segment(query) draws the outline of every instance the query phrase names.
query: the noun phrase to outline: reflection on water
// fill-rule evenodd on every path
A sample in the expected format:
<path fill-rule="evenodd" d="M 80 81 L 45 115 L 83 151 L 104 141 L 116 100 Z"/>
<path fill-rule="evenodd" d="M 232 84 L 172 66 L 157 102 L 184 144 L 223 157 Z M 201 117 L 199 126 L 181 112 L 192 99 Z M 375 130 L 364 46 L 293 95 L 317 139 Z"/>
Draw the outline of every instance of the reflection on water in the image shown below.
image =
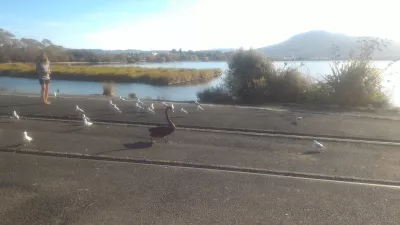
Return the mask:
<path fill-rule="evenodd" d="M 198 84 L 190 86 L 155 86 L 144 84 L 139 84 L 135 83 L 131 84 L 124 83 L 116 84 L 116 94 L 122 96 L 128 96 L 129 93 L 134 92 L 141 98 L 147 98 L 171 100 L 182 101 L 197 100 L 196 93 L 210 86 L 219 84 L 224 76 L 214 79 L 205 84 Z M 102 83 L 96 82 L 62 81 L 64 80 L 52 80 L 50 88 L 51 93 L 59 88 L 61 93 L 72 94 L 98 94 L 102 93 Z M 0 77 L 0 88 L 7 88 L 9 92 L 15 90 L 20 93 L 39 93 L 39 84 L 37 80 L 20 78 Z M 115 64 L 111 66 L 136 66 L 158 68 L 158 67 L 167 68 L 194 68 L 198 69 L 211 68 L 221 68 L 224 72 L 227 68 L 227 62 L 179 62 L 175 63 L 167 63 L 157 64 L 159 63 L 134 65 L 130 64 L 127 65 Z M 392 97 L 392 103 L 400 107 L 400 87 L 396 87 L 396 83 L 400 85 L 398 73 L 400 70 L 400 63 L 395 63 L 384 73 L 385 77 L 383 84 L 387 93 Z M 330 73 L 330 69 L 329 62 L 319 61 L 314 62 L 304 62 L 304 66 L 300 66 L 302 62 L 289 62 L 287 66 L 298 67 L 300 72 L 311 77 L 315 80 L 321 80 L 321 74 L 325 75 Z M 389 61 L 379 61 L 374 64 L 380 68 L 384 68 L 388 65 Z M 284 65 L 283 61 L 274 63 L 279 67 Z"/>

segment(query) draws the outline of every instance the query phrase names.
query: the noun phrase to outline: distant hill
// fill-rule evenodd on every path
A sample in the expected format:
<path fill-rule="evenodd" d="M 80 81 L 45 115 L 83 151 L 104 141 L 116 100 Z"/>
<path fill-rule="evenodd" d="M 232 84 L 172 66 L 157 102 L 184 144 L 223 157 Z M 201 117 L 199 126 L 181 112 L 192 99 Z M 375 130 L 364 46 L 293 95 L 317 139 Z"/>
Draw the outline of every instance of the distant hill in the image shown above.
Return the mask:
<path fill-rule="evenodd" d="M 357 52 L 357 41 L 360 37 L 348 36 L 343 34 L 326 32 L 328 31 L 315 30 L 295 35 L 287 40 L 277 44 L 264 47 L 258 49 L 268 57 L 281 59 L 294 57 L 298 59 L 315 59 L 320 58 L 331 59 L 333 56 L 333 45 L 336 45 L 340 47 L 339 55 L 341 59 L 347 59 L 351 51 Z M 393 43 L 381 52 L 377 52 L 373 55 L 375 59 L 395 59 L 400 58 L 400 43 Z"/>
<path fill-rule="evenodd" d="M 226 61 L 232 56 L 232 52 L 228 53 L 220 51 L 177 51 L 176 49 L 170 50 L 156 50 L 146 51 L 133 49 L 121 50 L 86 49 L 75 49 L 65 48 L 59 45 L 53 44 L 50 40 L 46 39 L 39 41 L 34 39 L 26 38 L 18 39 L 10 32 L 0 28 L 0 63 L 9 62 L 34 62 L 41 51 L 45 52 L 52 62 L 84 62 L 97 63 L 102 62 L 106 63 L 115 62 L 127 63 L 148 62 L 158 62 L 195 61 Z"/>

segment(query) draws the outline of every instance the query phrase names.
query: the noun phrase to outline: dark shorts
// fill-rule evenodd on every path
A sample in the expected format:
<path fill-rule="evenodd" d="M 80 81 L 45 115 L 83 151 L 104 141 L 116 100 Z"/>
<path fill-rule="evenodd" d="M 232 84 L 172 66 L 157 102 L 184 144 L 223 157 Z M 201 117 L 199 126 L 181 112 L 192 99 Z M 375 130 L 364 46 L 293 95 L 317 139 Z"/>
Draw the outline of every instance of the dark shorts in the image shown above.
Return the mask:
<path fill-rule="evenodd" d="M 39 83 L 42 85 L 45 84 L 49 84 L 50 83 L 50 79 L 39 79 Z"/>

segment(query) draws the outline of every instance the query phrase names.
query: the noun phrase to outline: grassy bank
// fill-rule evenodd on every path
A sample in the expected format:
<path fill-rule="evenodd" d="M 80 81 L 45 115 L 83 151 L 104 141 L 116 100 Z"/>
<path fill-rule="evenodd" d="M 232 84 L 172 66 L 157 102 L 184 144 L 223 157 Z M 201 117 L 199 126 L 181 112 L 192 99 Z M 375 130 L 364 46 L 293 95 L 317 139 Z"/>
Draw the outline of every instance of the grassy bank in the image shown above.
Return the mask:
<path fill-rule="evenodd" d="M 206 81 L 211 78 L 218 76 L 220 76 L 222 71 L 219 69 L 203 69 L 199 70 L 195 69 L 178 69 L 156 68 L 149 68 L 127 67 L 123 68 L 113 67 L 74 66 L 62 65 L 51 65 L 52 75 L 51 73 L 52 79 L 88 81 L 107 81 L 136 83 L 143 83 L 155 85 L 177 85 L 194 81 Z M 34 64 L 29 64 L 16 63 L 14 64 L 0 64 L 0 76 L 4 76 L 28 78 L 37 78 Z"/>

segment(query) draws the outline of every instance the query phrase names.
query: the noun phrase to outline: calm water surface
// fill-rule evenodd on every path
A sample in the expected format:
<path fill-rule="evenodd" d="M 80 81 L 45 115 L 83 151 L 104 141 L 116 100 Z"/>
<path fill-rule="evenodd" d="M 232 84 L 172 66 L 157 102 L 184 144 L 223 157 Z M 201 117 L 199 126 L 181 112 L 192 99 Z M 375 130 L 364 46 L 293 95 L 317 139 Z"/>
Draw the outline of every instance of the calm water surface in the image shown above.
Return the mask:
<path fill-rule="evenodd" d="M 212 80 L 206 84 L 202 84 L 190 86 L 169 86 L 161 87 L 144 84 L 125 84 L 127 83 L 116 84 L 116 89 L 117 95 L 126 96 L 130 93 L 135 92 L 139 98 L 146 98 L 172 100 L 182 101 L 193 100 L 197 99 L 196 93 L 210 86 L 216 85 L 220 83 L 223 77 Z M 52 80 L 50 88 L 52 92 L 59 89 L 61 93 L 72 94 L 97 94 L 102 93 L 102 83 L 96 82 L 86 82 L 72 81 Z M 126 65 L 118 64 L 108 65 L 122 67 L 135 66 L 153 68 L 193 68 L 198 69 L 215 68 L 219 68 L 225 71 L 228 67 L 226 62 L 178 62 L 174 63 L 164 63 L 142 64 L 134 65 L 130 64 Z M 38 81 L 34 79 L 0 77 L 0 88 L 6 88 L 8 92 L 16 90 L 19 93 L 39 93 L 39 87 Z M 384 80 L 385 91 L 391 96 L 393 105 L 400 106 L 400 80 L 398 74 L 400 71 L 400 63 L 396 62 L 385 73 L 385 82 Z M 325 75 L 330 73 L 330 69 L 329 62 L 325 61 L 319 61 L 315 62 L 303 62 L 305 66 L 301 66 L 301 62 L 289 62 L 287 66 L 298 67 L 299 71 L 315 80 L 321 80 L 321 75 Z M 388 65 L 389 61 L 375 61 L 376 67 L 384 68 Z M 276 66 L 284 66 L 283 62 L 275 62 Z M 395 86 L 399 83 L 398 87 Z"/>

